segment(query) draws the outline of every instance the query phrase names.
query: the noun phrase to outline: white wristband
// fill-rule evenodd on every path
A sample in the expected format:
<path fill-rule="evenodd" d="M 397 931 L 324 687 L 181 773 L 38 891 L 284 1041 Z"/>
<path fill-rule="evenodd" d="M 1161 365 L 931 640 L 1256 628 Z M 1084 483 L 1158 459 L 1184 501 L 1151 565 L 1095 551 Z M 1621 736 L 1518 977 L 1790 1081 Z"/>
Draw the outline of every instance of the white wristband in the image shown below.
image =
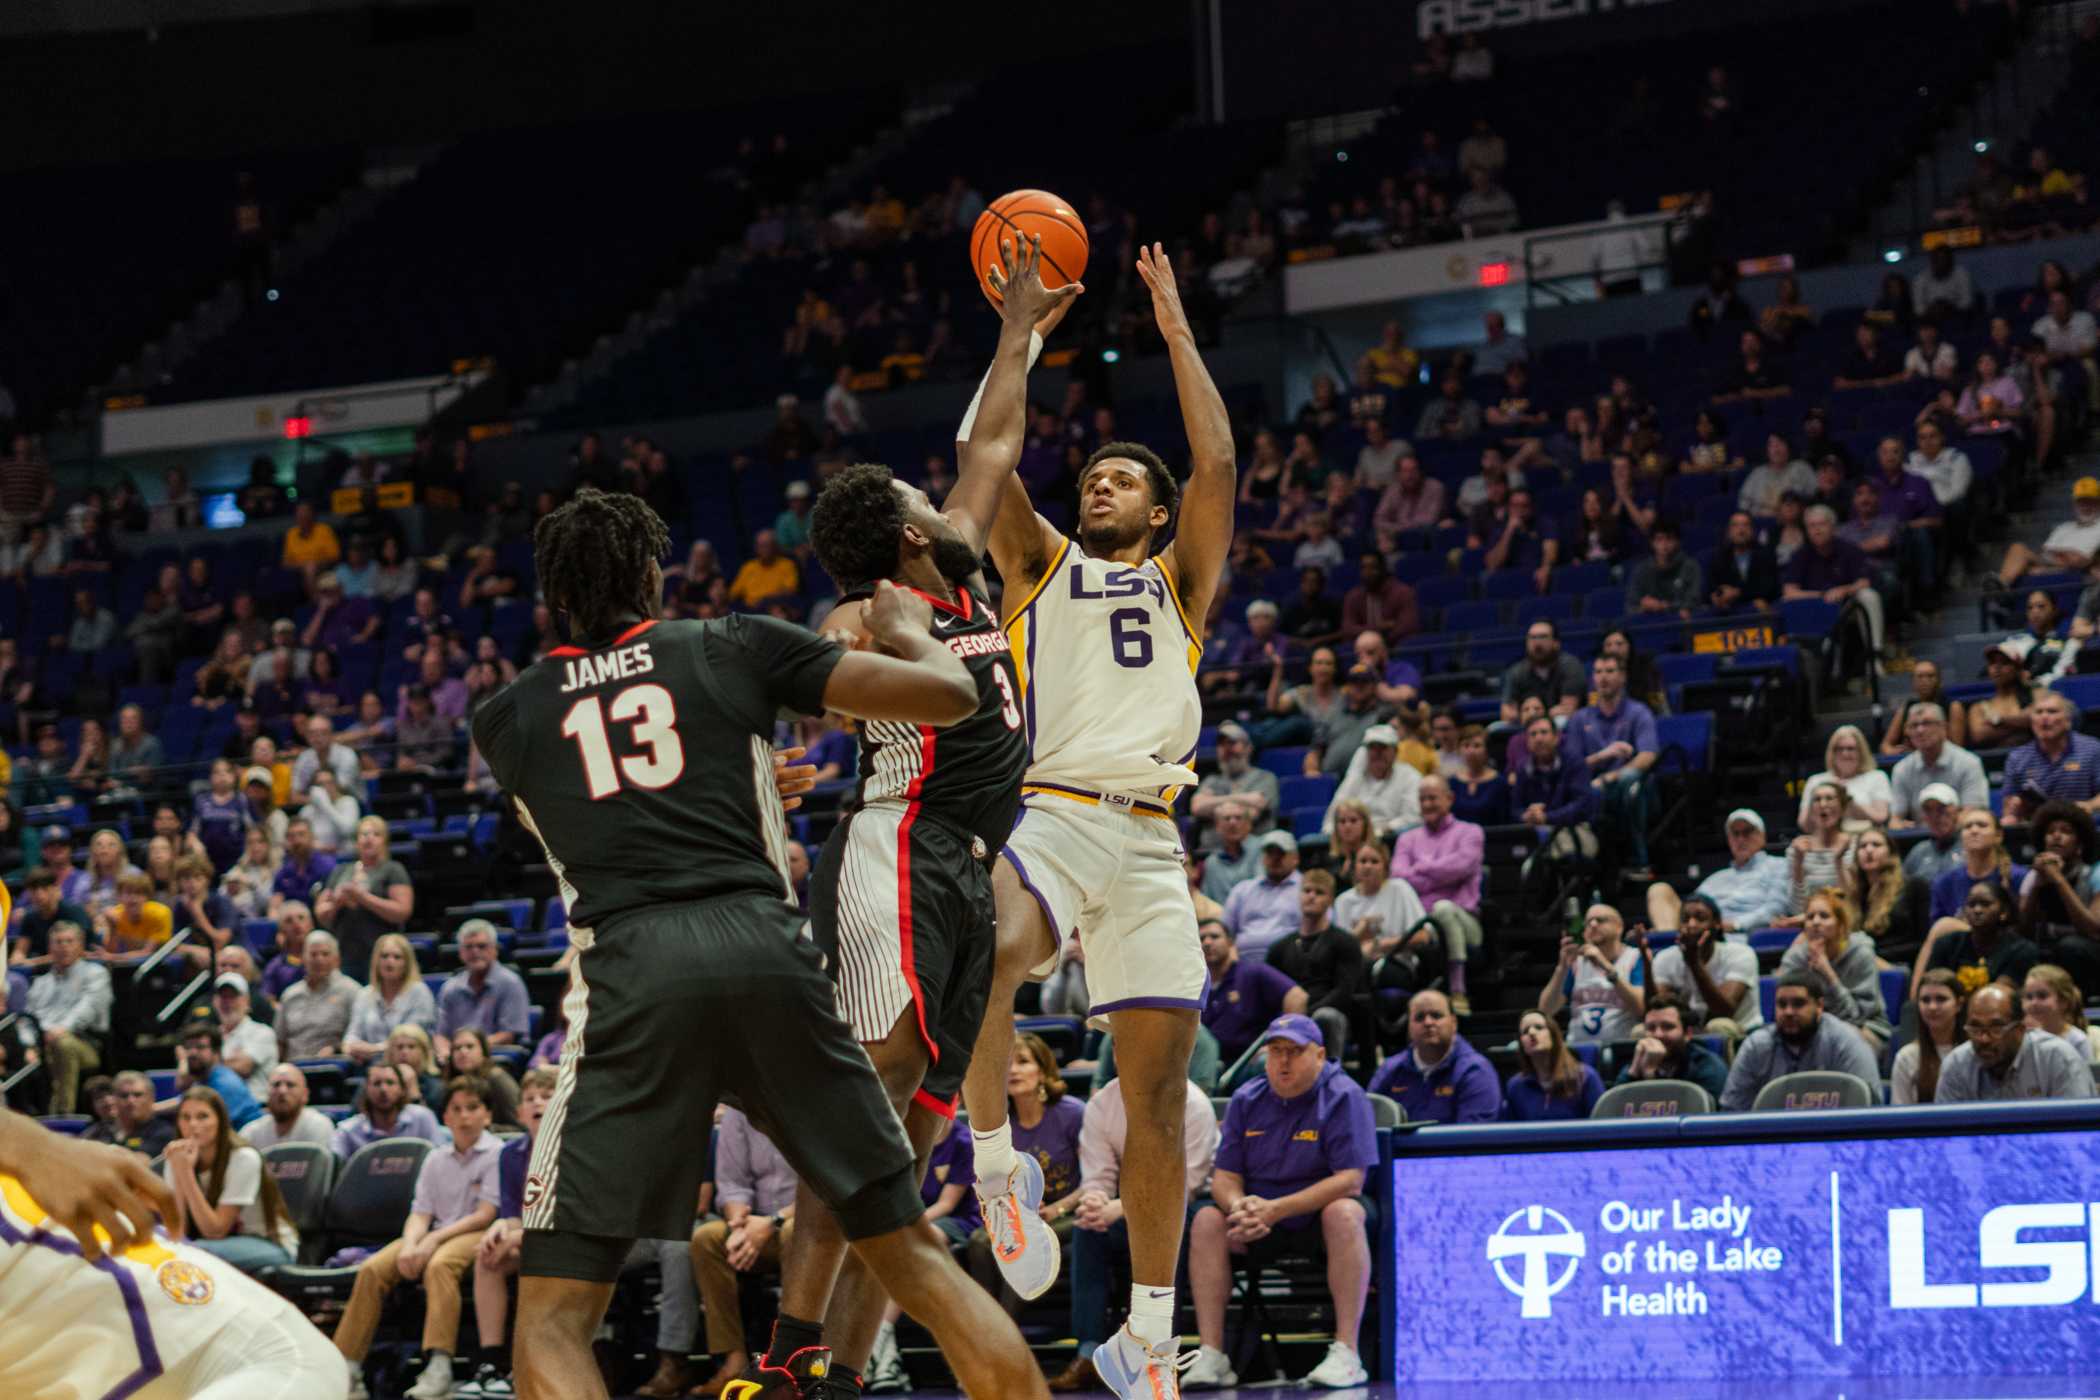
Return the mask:
<path fill-rule="evenodd" d="M 957 432 L 957 441 L 967 443 L 970 439 L 990 372 L 988 368 L 969 404 Z M 1039 332 L 1031 330 L 1028 360 L 1028 369 L 1032 371 L 1044 348 L 1045 343 Z"/>

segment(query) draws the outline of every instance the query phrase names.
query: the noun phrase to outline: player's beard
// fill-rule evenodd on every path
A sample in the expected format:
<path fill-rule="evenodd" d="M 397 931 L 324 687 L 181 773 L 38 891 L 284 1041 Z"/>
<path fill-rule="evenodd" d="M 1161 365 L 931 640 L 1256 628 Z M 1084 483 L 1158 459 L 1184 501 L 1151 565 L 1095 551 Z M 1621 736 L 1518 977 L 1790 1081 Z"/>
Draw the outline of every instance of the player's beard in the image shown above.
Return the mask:
<path fill-rule="evenodd" d="M 1103 558 L 1146 539 L 1150 529 L 1146 520 L 1119 521 L 1111 517 L 1096 523 L 1083 523 L 1080 532 L 1080 540 L 1089 556 Z"/>
<path fill-rule="evenodd" d="M 935 538 L 932 545 L 931 560 L 938 572 L 951 584 L 965 584 L 982 567 L 979 558 L 961 538 L 941 534 Z"/>

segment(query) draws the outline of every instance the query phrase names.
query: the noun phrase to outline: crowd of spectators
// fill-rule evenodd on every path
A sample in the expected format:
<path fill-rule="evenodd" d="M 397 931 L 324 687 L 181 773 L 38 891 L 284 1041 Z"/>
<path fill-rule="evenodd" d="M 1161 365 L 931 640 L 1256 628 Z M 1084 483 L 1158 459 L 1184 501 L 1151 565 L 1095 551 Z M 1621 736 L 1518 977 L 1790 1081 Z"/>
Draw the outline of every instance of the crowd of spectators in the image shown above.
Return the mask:
<path fill-rule="evenodd" d="M 1438 392 L 1412 412 L 1422 361 L 1391 326 L 1343 388 L 1323 381 L 1293 419 L 1251 436 L 1229 578 L 1200 677 L 1217 749 L 1186 810 L 1190 882 L 1211 980 L 1188 1128 L 1191 1185 L 1211 1184 L 1191 1229 L 1191 1293 L 1203 1344 L 1190 1384 L 1232 1382 L 1221 1329 L 1235 1256 L 1328 1261 L 1333 1340 L 1315 1378 L 1351 1384 L 1369 1262 L 1360 1194 L 1376 1094 L 1427 1123 L 1584 1117 L 1617 1084 L 1684 1079 L 1736 1109 L 1785 1072 L 1835 1068 L 1917 1103 L 2090 1092 L 2082 990 L 2100 986 L 2100 748 L 2050 681 L 2075 674 L 2100 604 L 2066 623 L 2048 587 L 2025 599 L 2024 628 L 1990 653 L 1994 695 L 1957 705 L 1931 663 L 1883 735 L 1838 729 L 1776 841 L 1754 805 L 1722 823 L 1730 860 L 1694 887 L 1650 859 L 1668 688 L 1624 627 L 1571 646 L 1553 616 L 1532 619 L 1478 707 L 1428 702 L 1436 675 L 1422 649 L 1446 629 L 1416 584 L 1455 572 L 1519 577 L 1523 596 L 1552 596 L 1569 568 L 1606 564 L 1614 617 L 1684 619 L 1772 612 L 1788 597 L 1878 600 L 1877 632 L 1937 595 L 1971 546 L 1956 520 L 1981 488 L 1960 443 L 1999 423 L 2037 465 L 2075 441 L 2093 347 L 2059 286 L 2039 313 L 2062 324 L 1943 406 L 1941 382 L 1986 358 L 1952 298 L 1904 333 L 1928 402 L 1860 471 L 1819 411 L 1762 441 L 1761 463 L 1713 494 L 1734 511 L 1701 542 L 1671 502 L 1676 482 L 1745 468 L 1723 416 L 1800 393 L 1814 321 L 1787 291 L 1758 319 L 1723 278 L 1707 313 L 1736 358 L 1727 391 L 1681 428 L 1624 379 L 1590 402 L 1532 377 L 1529 346 L 1494 316 L 1474 349 L 1429 371 Z M 0 640 L 0 692 L 18 740 L 0 841 L 24 892 L 8 936 L 9 982 L 39 1029 L 34 1044 L 0 1040 L 12 1068 L 35 1058 L 54 1112 L 93 1112 L 95 1133 L 166 1161 L 202 1237 L 258 1269 L 298 1253 L 243 1151 L 314 1142 L 344 1159 L 388 1136 L 432 1141 L 432 1180 L 391 1259 L 375 1253 L 337 1338 L 358 1361 L 387 1290 L 424 1283 L 429 1392 L 451 1387 L 466 1271 L 494 1305 L 517 1238 L 491 1135 L 533 1130 L 562 1027 L 535 1041 L 531 995 L 484 920 L 456 929 L 457 970 L 433 986 L 417 962 L 418 874 L 371 805 L 379 778 L 404 771 L 480 795 L 461 738 L 474 704 L 557 641 L 517 553 L 502 548 L 559 497 L 476 493 L 470 457 L 420 441 L 408 464 L 347 461 L 347 484 L 452 478 L 478 525 L 418 560 L 366 515 L 329 521 L 299 502 L 261 588 L 227 592 L 205 553 L 159 568 L 133 616 L 112 585 L 138 547 L 123 501 L 69 507 L 25 486 L 15 587 L 61 582 L 71 614 L 58 637 Z M 1073 1333 L 1098 1344 L 1117 1249 L 1119 1109 L 1108 1046 L 1089 1075 L 1028 1039 L 1009 1074 L 1015 1135 L 1043 1160 L 1047 1213 L 1073 1260 Z M 699 539 L 665 575 L 670 616 L 820 615 L 827 586 L 807 543 L 811 494 L 866 424 L 843 380 L 815 431 L 789 401 L 746 466 L 781 480 L 778 507 L 728 559 Z M 650 1257 L 691 1291 L 659 1314 L 665 1394 L 705 1332 L 722 1376 L 743 1365 L 738 1276 L 776 1266 L 792 1212 L 756 1127 L 725 1118 L 723 1153 L 688 1247 Z M 1607 854 L 1646 910 L 1645 928 L 1605 901 L 1582 909 L 1512 1047 L 1493 1057 L 1462 1034 L 1498 950 L 1489 868 L 1514 827 L 1540 863 L 1578 868 Z M 210 971 L 208 1011 L 181 1033 L 172 1098 L 127 1068 L 102 1094 L 97 1072 L 135 1062 L 112 1037 L 113 976 L 176 942 L 186 975 Z M 1047 494 L 1117 423 L 1078 381 L 1057 406 L 1035 405 L 1022 469 Z M 579 442 L 572 480 L 634 491 L 688 523 L 685 478 L 652 441 Z M 2100 541 L 2100 482 L 2079 481 L 2064 530 L 2001 566 L 2005 587 L 2091 564 Z M 990 1280 L 964 1149 L 937 1155 L 928 1208 Z M 854 780 L 855 736 L 835 715 L 792 730 L 834 794 Z M 1870 320 L 1830 392 L 1905 375 Z M 350 1061 L 356 1097 L 337 1118 L 311 1104 L 303 1059 Z M 476 1376 L 506 1369 L 501 1309 L 477 1303 Z M 1084 961 L 1044 990 L 1045 1010 L 1084 1015 Z M 2003 820 L 1991 812 L 1982 751 L 2006 748 Z M 64 685 L 82 676 L 158 689 L 158 703 Z M 1478 470 L 1427 470 L 1419 447 L 1465 451 Z M 259 966 L 246 921 L 275 921 L 275 953 Z M 2032 832 L 2032 867 L 2011 862 L 2005 824 Z M 1908 998 L 1885 997 L 1888 970 L 1905 972 Z"/>

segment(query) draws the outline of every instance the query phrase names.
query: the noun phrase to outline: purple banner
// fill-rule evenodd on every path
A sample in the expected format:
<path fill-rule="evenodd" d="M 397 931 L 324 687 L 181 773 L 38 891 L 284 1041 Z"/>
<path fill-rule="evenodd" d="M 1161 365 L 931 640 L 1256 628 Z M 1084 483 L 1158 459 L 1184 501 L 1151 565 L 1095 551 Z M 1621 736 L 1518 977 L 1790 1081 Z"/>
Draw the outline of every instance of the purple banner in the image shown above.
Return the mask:
<path fill-rule="evenodd" d="M 1394 1166 L 1396 1369 L 1400 1381 L 1726 1378 L 1746 1382 L 1804 1377 L 2065 1375 L 2100 1370 L 2100 1132 L 2037 1133 L 1440 1157 L 1402 1157 Z"/>

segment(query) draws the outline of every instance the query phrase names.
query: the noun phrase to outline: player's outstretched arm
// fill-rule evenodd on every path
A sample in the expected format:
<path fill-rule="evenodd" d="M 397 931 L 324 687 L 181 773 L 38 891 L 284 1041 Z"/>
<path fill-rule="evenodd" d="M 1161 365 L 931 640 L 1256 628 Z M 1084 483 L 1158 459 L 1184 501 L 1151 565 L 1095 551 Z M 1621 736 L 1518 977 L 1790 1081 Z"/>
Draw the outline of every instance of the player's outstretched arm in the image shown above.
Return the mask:
<path fill-rule="evenodd" d="M 106 1235 L 111 1249 L 120 1252 L 149 1238 L 155 1216 L 172 1223 L 176 1216 L 175 1201 L 167 1186 L 146 1167 L 144 1158 L 125 1149 L 86 1142 L 47 1129 L 33 1120 L 0 1106 L 0 1171 L 16 1178 L 43 1209 L 74 1234 L 87 1261 L 100 1257 L 103 1247 L 95 1232 L 98 1225 Z"/>
<path fill-rule="evenodd" d="M 850 650 L 831 672 L 824 695 L 825 707 L 864 719 L 935 725 L 955 724 L 975 711 L 978 701 L 977 685 L 960 659 L 931 634 L 931 606 L 917 594 L 880 580 L 861 619 L 873 642 L 889 654 Z"/>
<path fill-rule="evenodd" d="M 1039 277 L 1040 236 L 1032 236 L 1020 246 L 1002 239 L 999 265 L 986 268 L 994 288 L 1001 293 L 1002 330 L 990 370 L 979 391 L 966 439 L 958 442 L 959 477 L 943 506 L 974 552 L 981 553 L 1000 511 L 1005 484 L 1014 477 L 1026 431 L 1026 381 L 1033 362 L 1032 339 L 1038 325 L 1054 325 L 1083 287 L 1075 282 L 1054 290 L 1044 288 Z"/>
<path fill-rule="evenodd" d="M 1201 626 L 1230 549 L 1236 486 L 1236 466 L 1229 413 L 1203 362 L 1179 295 L 1173 268 L 1162 244 L 1140 248 L 1137 269 L 1152 295 L 1156 321 L 1168 348 L 1192 460 L 1191 473 L 1183 491 L 1174 540 L 1167 550 L 1186 614 Z"/>

